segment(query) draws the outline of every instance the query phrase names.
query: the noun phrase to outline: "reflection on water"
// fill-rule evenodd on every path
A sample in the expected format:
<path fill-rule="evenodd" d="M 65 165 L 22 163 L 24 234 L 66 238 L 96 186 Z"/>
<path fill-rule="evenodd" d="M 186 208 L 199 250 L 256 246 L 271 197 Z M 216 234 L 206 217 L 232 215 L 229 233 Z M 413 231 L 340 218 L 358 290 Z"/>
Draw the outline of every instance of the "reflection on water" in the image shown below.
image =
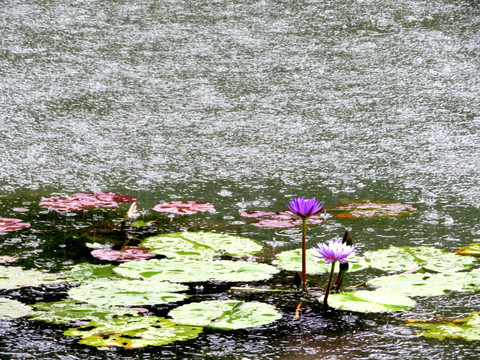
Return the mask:
<path fill-rule="evenodd" d="M 266 244 L 265 261 L 271 260 L 271 254 L 298 246 L 299 238 L 294 229 L 261 229 L 239 224 L 241 211 L 258 209 L 281 210 L 292 196 L 315 196 L 332 206 L 340 200 L 373 199 L 414 202 L 421 210 L 409 217 L 379 221 L 332 220 L 309 231 L 311 244 L 342 235 L 345 227 L 351 228 L 361 251 L 397 245 L 433 245 L 450 250 L 480 240 L 480 189 L 480 122 L 479 29 L 480 10 L 475 1 L 462 0 L 352 1 L 242 1 L 238 2 L 186 1 L 32 1 L 11 0 L 0 3 L 0 217 L 20 217 L 33 223 L 33 231 L 0 237 L 0 254 L 20 253 L 22 266 L 54 270 L 73 262 L 90 261 L 88 251 L 76 242 L 86 234 L 69 230 L 103 221 L 79 215 L 72 217 L 38 213 L 38 200 L 43 196 L 90 191 L 114 191 L 138 197 L 140 209 L 146 212 L 161 201 L 194 200 L 212 202 L 218 212 L 172 227 L 206 228 L 249 236 Z M 146 358 L 183 358 L 199 352 L 203 358 L 291 358 L 346 357 L 354 353 L 356 358 L 431 358 L 443 355 L 451 343 L 427 342 L 416 338 L 410 329 L 397 328 L 398 318 L 375 317 L 371 326 L 364 317 L 346 316 L 340 322 L 353 322 L 344 329 L 336 329 L 313 311 L 304 323 L 292 324 L 286 318 L 278 328 L 237 333 L 207 333 L 196 344 L 183 344 L 137 353 Z M 21 320 L 0 323 L 1 345 L 6 345 L 7 358 L 63 358 L 114 359 L 132 356 L 124 351 L 103 352 L 78 345 L 58 329 Z M 459 300 L 446 296 L 440 300 L 455 314 L 479 305 L 472 295 Z M 474 345 L 455 341 L 456 357 L 472 358 Z M 432 314 L 436 302 L 425 300 L 414 314 Z M 15 207 L 27 208 L 27 212 L 14 212 Z"/>

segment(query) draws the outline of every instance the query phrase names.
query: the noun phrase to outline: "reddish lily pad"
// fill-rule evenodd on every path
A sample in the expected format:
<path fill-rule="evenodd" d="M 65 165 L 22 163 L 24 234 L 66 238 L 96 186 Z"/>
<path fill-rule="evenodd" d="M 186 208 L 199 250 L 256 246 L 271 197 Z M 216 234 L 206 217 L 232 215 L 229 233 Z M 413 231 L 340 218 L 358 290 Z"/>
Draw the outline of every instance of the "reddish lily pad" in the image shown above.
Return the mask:
<path fill-rule="evenodd" d="M 254 218 L 257 220 L 249 223 L 251 225 L 260 227 L 281 228 L 300 226 L 302 225 L 302 220 L 288 211 L 275 212 L 271 211 L 255 210 L 243 212 L 239 215 L 249 218 Z M 313 215 L 307 219 L 306 223 L 309 225 L 313 225 L 322 223 L 323 219 L 317 215 Z"/>
<path fill-rule="evenodd" d="M 333 212 L 335 217 L 353 219 L 378 219 L 402 216 L 407 215 L 418 210 L 417 208 L 408 203 L 396 202 L 386 202 L 374 200 L 356 200 L 354 201 L 343 201 L 334 206 L 327 208 L 327 211 Z"/>
<path fill-rule="evenodd" d="M 22 220 L 21 219 L 9 218 L 0 218 L 0 232 L 6 232 L 20 230 L 25 229 L 30 227 L 30 223 L 22 222 Z"/>
<path fill-rule="evenodd" d="M 78 211 L 88 209 L 94 209 L 100 207 L 117 207 L 119 203 L 132 203 L 136 201 L 136 198 L 120 194 L 108 193 L 103 193 L 78 193 L 68 197 L 59 197 L 43 198 L 40 202 L 40 206 L 53 210 L 62 211 Z"/>
<path fill-rule="evenodd" d="M 214 209 L 213 205 L 208 203 L 193 201 L 176 201 L 168 203 L 162 203 L 155 206 L 153 210 L 160 212 L 167 212 L 175 214 L 179 214 L 183 215 L 188 214 L 195 214 L 207 211 Z"/>
<path fill-rule="evenodd" d="M 96 249 L 91 252 L 92 256 L 104 260 L 122 262 L 136 261 L 145 259 L 149 259 L 155 257 L 155 254 L 148 253 L 149 249 L 147 248 L 138 247 L 132 246 L 126 246 L 123 250 L 101 249 Z"/>
<path fill-rule="evenodd" d="M 456 250 L 456 253 L 460 255 L 464 255 L 469 256 L 469 255 L 473 256 L 480 257 L 480 243 L 472 243 L 465 247 L 461 247 L 460 249 Z"/>

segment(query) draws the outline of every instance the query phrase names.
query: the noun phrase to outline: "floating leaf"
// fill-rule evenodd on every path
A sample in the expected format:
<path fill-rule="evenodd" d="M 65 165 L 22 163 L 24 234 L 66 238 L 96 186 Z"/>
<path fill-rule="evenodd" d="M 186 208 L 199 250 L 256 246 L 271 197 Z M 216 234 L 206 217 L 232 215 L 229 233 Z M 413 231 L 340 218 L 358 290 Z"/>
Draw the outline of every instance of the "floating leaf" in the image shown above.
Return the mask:
<path fill-rule="evenodd" d="M 30 223 L 22 222 L 22 220 L 21 219 L 11 218 L 0 218 L 0 233 L 3 232 L 7 232 L 25 229 L 30 227 Z"/>
<path fill-rule="evenodd" d="M 472 243 L 465 247 L 463 247 L 457 250 L 456 253 L 460 255 L 469 255 L 479 257 L 480 255 L 480 243 Z"/>
<path fill-rule="evenodd" d="M 268 324 L 274 322 L 282 317 L 275 307 L 268 304 L 256 302 L 246 302 L 233 300 L 229 301 L 222 301 L 214 300 L 212 301 L 205 301 L 183 305 L 170 311 L 168 315 L 172 318 L 175 323 L 180 324 L 194 326 L 200 326 L 217 329 L 228 330 L 247 328 Z"/>
<path fill-rule="evenodd" d="M 254 263 L 239 261 L 208 261 L 156 259 L 125 263 L 114 269 L 114 271 L 123 276 L 130 278 L 150 278 L 157 281 L 190 282 L 218 281 L 241 282 L 265 280 L 270 278 L 280 271 L 276 268 L 266 264 Z"/>
<path fill-rule="evenodd" d="M 480 290 L 480 269 L 476 269 L 469 272 L 460 272 L 440 274 L 419 273 L 411 274 L 401 274 L 381 277 L 369 280 L 366 284 L 379 287 L 381 288 L 376 291 L 391 292 L 402 295 L 413 296 L 436 296 L 443 295 L 449 291 L 476 291 Z"/>
<path fill-rule="evenodd" d="M 446 338 L 462 338 L 468 341 L 480 341 L 480 313 L 474 312 L 468 316 L 456 319 L 438 317 L 438 318 L 432 320 L 420 319 L 407 319 L 407 326 L 414 326 L 424 330 L 420 333 L 427 338 L 436 338 L 442 340 Z"/>
<path fill-rule="evenodd" d="M 88 263 L 81 263 L 75 265 L 68 269 L 63 272 L 66 276 L 66 281 L 71 283 L 82 284 L 93 282 L 99 280 L 121 280 L 125 279 L 114 272 L 113 273 L 114 265 L 99 265 Z"/>
<path fill-rule="evenodd" d="M 251 218 L 255 218 L 256 221 L 248 223 L 251 225 L 261 227 L 284 228 L 289 227 L 300 226 L 303 224 L 301 219 L 288 211 L 275 212 L 269 211 L 258 210 L 249 211 L 243 212 L 240 215 L 244 217 Z M 319 224 L 324 221 L 321 217 L 317 215 L 313 215 L 307 219 L 306 224 L 311 225 Z"/>
<path fill-rule="evenodd" d="M 152 258 L 156 255 L 149 252 L 149 248 L 139 247 L 127 246 L 122 249 L 124 250 L 102 249 L 96 249 L 91 252 L 91 255 L 97 258 L 104 260 L 120 262 L 138 261 L 139 260 Z"/>
<path fill-rule="evenodd" d="M 302 260 L 301 249 L 295 249 L 282 252 L 276 255 L 277 260 L 274 260 L 272 263 L 280 267 L 281 269 L 291 271 L 301 271 L 302 265 Z M 306 266 L 307 274 L 321 274 L 330 271 L 331 265 L 313 256 L 319 254 L 313 249 L 307 249 L 306 256 Z M 350 256 L 348 260 L 356 261 L 355 263 L 351 262 L 349 271 L 356 271 L 361 270 L 369 266 L 362 257 Z"/>
<path fill-rule="evenodd" d="M 62 211 L 76 211 L 88 209 L 94 209 L 100 207 L 117 207 L 119 203 L 131 203 L 136 202 L 136 198 L 120 194 L 108 193 L 103 193 L 78 193 L 68 197 L 59 197 L 43 198 L 40 202 L 40 206 L 53 210 Z"/>
<path fill-rule="evenodd" d="M 375 219 L 395 217 L 407 215 L 418 210 L 417 208 L 408 203 L 394 202 L 388 202 L 369 200 L 358 200 L 354 201 L 343 201 L 336 205 L 327 208 L 327 211 L 336 213 L 333 216 L 342 218 L 363 219 Z"/>
<path fill-rule="evenodd" d="M 7 263 L 14 262 L 18 260 L 18 258 L 17 256 L 13 256 L 3 255 L 4 256 L 0 256 L 0 263 Z"/>
<path fill-rule="evenodd" d="M 68 295 L 75 300 L 97 305 L 122 305 L 126 306 L 135 305 L 152 305 L 169 303 L 184 300 L 187 296 L 184 294 L 177 294 L 176 292 L 184 291 L 188 290 L 188 286 L 173 283 L 147 280 L 127 280 L 108 281 L 100 281 L 86 284 L 69 290 Z"/>
<path fill-rule="evenodd" d="M 0 319 L 4 319 L 17 318 L 25 316 L 31 313 L 32 309 L 28 306 L 18 301 L 4 298 L 0 297 Z"/>
<path fill-rule="evenodd" d="M 154 254 L 161 254 L 170 258 L 185 259 L 211 259 L 216 256 L 225 255 L 236 256 L 240 257 L 254 254 L 262 250 L 262 246 L 253 240 L 243 237 L 216 233 L 208 232 L 178 232 L 180 233 L 164 234 L 146 238 L 141 244 L 141 246 L 148 247 L 150 252 Z"/>
<path fill-rule="evenodd" d="M 117 317 L 126 315 L 131 316 L 135 316 L 140 313 L 136 310 L 123 307 L 112 306 L 106 305 L 102 306 L 90 304 L 81 303 L 72 299 L 67 299 L 59 302 L 48 303 L 40 302 L 30 306 L 35 310 L 30 316 L 32 319 L 57 324 L 69 324 L 73 323 L 77 325 L 81 323 L 92 321 L 110 321 Z"/>
<path fill-rule="evenodd" d="M 155 221 L 148 221 L 139 220 L 135 221 L 129 224 L 134 227 L 138 227 L 147 226 L 154 222 Z"/>
<path fill-rule="evenodd" d="M 422 246 L 416 247 L 392 247 L 386 249 L 364 252 L 365 259 L 372 267 L 388 271 L 406 271 L 421 267 L 427 270 L 438 272 L 453 272 L 462 270 L 472 266 L 477 262 L 476 258 L 461 256 L 433 247 Z"/>
<path fill-rule="evenodd" d="M 208 203 L 193 201 L 174 201 L 174 202 L 158 204 L 152 209 L 159 212 L 166 212 L 183 215 L 188 214 L 195 214 L 207 211 L 214 209 L 213 205 Z"/>
<path fill-rule="evenodd" d="M 330 294 L 328 298 L 328 303 L 330 306 L 338 309 L 347 310 L 358 312 L 383 312 L 404 311 L 412 309 L 415 305 L 415 301 L 405 296 L 389 292 L 369 291 L 361 290 L 360 291 L 337 293 L 338 294 Z M 323 295 L 318 301 L 323 302 Z"/>
<path fill-rule="evenodd" d="M 119 317 L 107 322 L 92 322 L 84 326 L 70 329 L 64 332 L 64 335 L 76 337 L 81 337 L 79 343 L 82 344 L 100 347 L 113 347 L 138 348 L 148 346 L 160 346 L 172 343 L 176 341 L 185 341 L 197 337 L 204 329 L 200 327 L 180 326 L 175 325 L 171 320 L 159 317 L 151 316 L 141 316 L 137 317 Z"/>
<path fill-rule="evenodd" d="M 36 270 L 25 270 L 19 267 L 8 266 L 0 266 L 0 289 L 13 289 L 22 287 L 27 286 L 38 286 L 46 283 L 59 282 L 57 274 L 53 274 L 41 272 Z"/>

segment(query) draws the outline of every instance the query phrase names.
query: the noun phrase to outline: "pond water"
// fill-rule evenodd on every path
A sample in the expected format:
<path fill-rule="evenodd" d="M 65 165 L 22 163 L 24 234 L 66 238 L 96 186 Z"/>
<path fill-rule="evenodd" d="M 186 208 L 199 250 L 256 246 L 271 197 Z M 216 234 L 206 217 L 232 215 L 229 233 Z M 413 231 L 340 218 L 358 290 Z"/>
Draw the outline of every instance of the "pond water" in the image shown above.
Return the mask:
<path fill-rule="evenodd" d="M 258 209 L 281 211 L 293 196 L 315 197 L 330 206 L 344 200 L 406 201 L 420 209 L 409 216 L 379 220 L 332 219 L 308 229 L 308 246 L 342 236 L 346 228 L 351 230 L 358 252 L 396 246 L 432 245 L 449 251 L 480 240 L 480 35 L 480 8 L 475 0 L 444 0 L 234 1 L 121 0 L 117 1 L 3 0 L 0 5 L 0 75 L 0 217 L 15 217 L 31 222 L 31 229 L 0 235 L 0 255 L 17 255 L 20 259 L 13 265 L 55 272 L 78 262 L 95 262 L 85 244 L 93 235 L 85 229 L 124 215 L 128 207 L 66 216 L 38 207 L 41 198 L 87 191 L 109 191 L 137 197 L 140 212 L 148 217 L 154 204 L 178 200 L 195 200 L 213 203 L 216 212 L 174 218 L 157 225 L 155 232 L 204 229 L 249 237 L 265 245 L 258 261 L 270 263 L 276 253 L 300 247 L 300 228 L 268 229 L 245 224 L 241 211 Z M 209 284 L 202 295 L 205 299 L 223 297 L 267 301 L 281 309 L 282 320 L 259 328 L 226 332 L 208 330 L 195 340 L 135 350 L 103 350 L 77 344 L 77 339 L 61 335 L 65 328 L 24 319 L 0 321 L 0 359 L 360 359 L 435 358 L 478 359 L 478 341 L 425 339 L 403 324 L 410 317 L 457 316 L 480 310 L 479 293 L 455 293 L 437 297 L 419 297 L 413 311 L 386 315 L 325 311 L 313 299 L 299 295 L 228 294 L 229 284 Z M 0 294 L 27 303 L 65 299 L 67 287 L 53 286 L 4 291 Z M 292 274 L 284 271 L 267 284 L 291 286 Z M 371 273 L 351 274 L 346 286 L 365 281 Z M 326 276 L 309 278 L 312 288 L 324 286 Z M 305 301 L 301 318 L 293 321 L 297 302 Z M 162 315 L 166 308 L 158 307 L 150 310 Z M 137 236 L 152 235 L 137 230 Z"/>

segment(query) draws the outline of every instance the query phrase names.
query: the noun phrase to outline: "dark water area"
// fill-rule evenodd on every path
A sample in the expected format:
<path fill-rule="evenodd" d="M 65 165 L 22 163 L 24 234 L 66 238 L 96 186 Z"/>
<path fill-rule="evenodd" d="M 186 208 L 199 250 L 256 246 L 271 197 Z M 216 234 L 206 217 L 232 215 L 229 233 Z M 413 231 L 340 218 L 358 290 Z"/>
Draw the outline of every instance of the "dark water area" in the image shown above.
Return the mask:
<path fill-rule="evenodd" d="M 110 211 L 95 211 L 68 216 L 43 209 L 37 204 L 42 197 L 108 190 L 137 197 L 140 214 L 148 218 L 155 204 L 177 200 L 197 200 L 214 204 L 215 212 L 166 220 L 147 231 L 136 230 L 139 237 L 177 230 L 209 230 L 250 237 L 265 245 L 258 261 L 270 263 L 276 253 L 300 247 L 300 229 L 265 229 L 246 224 L 239 212 L 256 209 L 281 210 L 293 196 L 315 197 L 330 206 L 344 200 L 409 201 L 420 210 L 406 217 L 378 220 L 328 219 L 324 224 L 308 228 L 308 247 L 341 236 L 347 227 L 355 238 L 358 254 L 391 246 L 432 245 L 449 251 L 480 240 L 480 6 L 475 0 L 337 1 L 98 1 L 38 1 L 0 0 L 0 217 L 15 217 L 32 223 L 31 229 L 0 235 L 0 255 L 17 255 L 20 259 L 12 265 L 56 272 L 71 264 L 96 261 L 84 243 L 104 239 L 100 233 L 90 230 L 124 215 L 129 206 Z M 479 293 L 454 293 L 438 297 L 419 297 L 413 311 L 394 314 L 361 314 L 324 311 L 311 295 L 299 320 L 293 320 L 299 294 L 280 298 L 262 294 L 228 294 L 219 284 L 207 289 L 206 297 L 226 296 L 271 302 L 284 314 L 282 320 L 259 328 L 225 332 L 208 330 L 194 340 L 136 350 L 110 349 L 104 350 L 77 344 L 77 339 L 63 336 L 64 328 L 22 318 L 0 322 L 0 359 L 309 359 L 478 359 L 478 341 L 425 339 L 403 324 L 410 317 L 457 316 L 480 310 Z M 65 284 L 0 292 L 0 294 L 26 303 L 66 298 Z M 347 286 L 373 277 L 373 273 L 351 273 Z M 284 271 L 268 283 L 273 286 L 291 281 L 292 275 Z M 326 279 L 311 276 L 311 286 L 321 288 Z"/>

